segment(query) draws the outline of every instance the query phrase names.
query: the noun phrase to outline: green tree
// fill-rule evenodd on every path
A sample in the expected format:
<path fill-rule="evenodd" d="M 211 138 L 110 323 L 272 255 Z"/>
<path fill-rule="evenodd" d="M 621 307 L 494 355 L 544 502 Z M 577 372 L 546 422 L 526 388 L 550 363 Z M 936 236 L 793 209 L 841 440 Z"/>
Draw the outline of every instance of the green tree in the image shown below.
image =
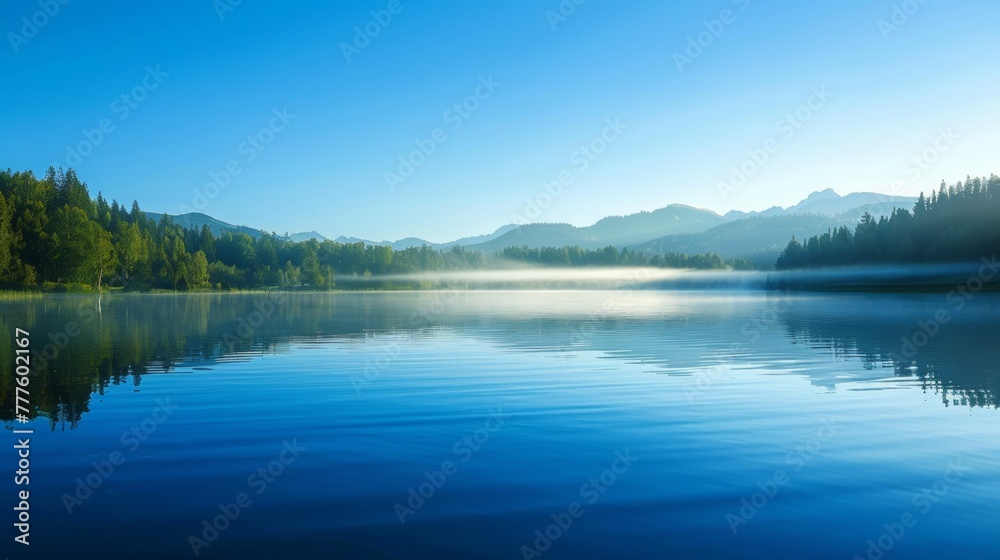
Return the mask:
<path fill-rule="evenodd" d="M 97 288 L 99 292 L 102 290 L 102 281 L 105 275 L 113 273 L 118 264 L 117 256 L 112 241 L 111 233 L 100 228 L 98 224 L 91 222 L 92 226 L 92 235 L 94 240 L 93 253 L 92 258 L 87 261 L 88 270 L 91 276 L 96 272 L 97 278 Z"/>
<path fill-rule="evenodd" d="M 306 245 L 303 260 L 301 267 L 301 277 L 303 283 L 317 289 L 325 289 L 327 284 L 327 277 L 319 262 L 316 252 L 310 245 Z"/>
<path fill-rule="evenodd" d="M 189 289 L 197 290 L 206 289 L 210 287 L 209 267 L 208 260 L 204 252 L 200 250 L 190 256 L 187 266 L 187 284 Z"/>
<path fill-rule="evenodd" d="M 128 223 L 121 226 L 115 246 L 118 258 L 121 265 L 123 280 L 123 284 L 127 284 L 129 276 L 140 264 L 146 260 L 145 246 L 139 227 L 134 223 Z"/>

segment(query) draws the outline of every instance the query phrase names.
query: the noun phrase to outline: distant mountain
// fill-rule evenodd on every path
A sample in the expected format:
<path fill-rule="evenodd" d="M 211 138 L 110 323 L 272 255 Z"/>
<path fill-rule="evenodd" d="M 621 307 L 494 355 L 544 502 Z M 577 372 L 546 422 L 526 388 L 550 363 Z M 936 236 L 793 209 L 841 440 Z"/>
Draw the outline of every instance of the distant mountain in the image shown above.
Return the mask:
<path fill-rule="evenodd" d="M 437 246 L 433 243 L 420 238 L 413 237 L 409 237 L 393 242 L 384 241 L 378 244 L 383 245 L 387 245 L 391 247 L 395 250 L 404 250 L 411 247 L 421 247 L 425 245 L 432 247 Z"/>
<path fill-rule="evenodd" d="M 509 224 L 499 228 L 491 234 L 486 234 L 477 236 L 461 238 L 451 242 L 439 244 L 441 248 L 449 248 L 455 246 L 463 246 L 463 247 L 487 242 L 497 238 L 521 226 L 514 224 Z"/>
<path fill-rule="evenodd" d="M 344 244 L 364 243 L 365 245 L 376 246 L 388 246 L 396 250 L 402 250 L 411 247 L 420 247 L 424 245 L 433 247 L 435 244 L 419 238 L 412 237 L 406 238 L 396 241 L 390 241 L 386 240 L 380 241 L 375 241 L 361 238 L 340 236 L 333 240 L 337 243 Z"/>
<path fill-rule="evenodd" d="M 339 236 L 333 240 L 335 242 L 341 244 L 365 243 L 367 245 L 382 245 L 383 243 L 373 241 L 360 238 L 343 236 Z"/>
<path fill-rule="evenodd" d="M 258 229 L 251 228 L 244 226 L 233 225 L 198 212 L 193 212 L 177 215 L 172 215 L 166 214 L 170 218 L 173 223 L 187 229 L 200 230 L 203 225 L 207 225 L 214 235 L 218 236 L 227 231 L 232 232 L 240 232 L 245 233 L 256 239 L 264 235 L 269 235 L 268 233 Z M 151 219 L 158 222 L 164 214 L 151 212 L 144 212 L 147 218 Z"/>
<path fill-rule="evenodd" d="M 715 253 L 726 259 L 733 258 L 746 258 L 762 268 L 771 268 L 779 255 L 793 236 L 804 239 L 843 225 L 853 225 L 857 221 L 845 215 L 835 217 L 800 214 L 781 216 L 753 216 L 730 221 L 703 232 L 665 236 L 635 247 L 635 249 L 657 253 L 673 252 L 691 254 Z"/>
<path fill-rule="evenodd" d="M 500 227 L 491 234 L 486 234 L 477 236 L 461 238 L 447 243 L 434 243 L 420 238 L 410 237 L 394 241 L 382 241 L 378 242 L 360 238 L 340 236 L 335 241 L 342 244 L 362 242 L 368 245 L 374 245 L 389 246 L 396 250 L 404 250 L 411 247 L 421 247 L 425 245 L 432 248 L 439 249 L 447 249 L 456 246 L 466 246 L 488 242 L 518 227 L 515 223 Z"/>
<path fill-rule="evenodd" d="M 188 229 L 199 230 L 206 224 L 216 237 L 225 232 L 240 233 L 245 233 L 256 239 L 272 233 L 266 231 L 239 225 L 230 224 L 199 212 L 193 212 L 177 215 L 167 215 L 173 223 Z M 311 232 L 288 234 L 280 237 L 297 242 L 315 239 L 321 242 L 327 239 L 316 231 Z M 146 217 L 158 222 L 165 214 L 152 212 L 144 212 Z"/>
<path fill-rule="evenodd" d="M 913 204 L 892 204 L 876 203 L 856 207 L 839 214 L 838 217 L 847 221 L 845 223 L 853 225 L 857 224 L 866 212 L 877 219 L 883 216 L 890 216 L 894 208 L 901 208 L 913 211 Z"/>
<path fill-rule="evenodd" d="M 518 246 L 527 246 L 532 248 L 547 247 L 558 247 L 578 245 L 584 248 L 591 248 L 599 245 L 598 240 L 585 234 L 581 229 L 568 224 L 559 224 L 539 223 L 520 226 L 496 238 L 484 243 L 465 246 L 467 250 L 478 251 L 487 253 L 497 251 L 507 247 Z"/>
<path fill-rule="evenodd" d="M 713 212 L 684 205 L 676 204 L 650 212 L 642 212 L 625 216 L 614 216 L 605 218 L 590 226 L 580 228 L 567 224 L 530 224 L 517 227 L 488 242 L 466 246 L 465 249 L 490 252 L 513 246 L 526 246 L 533 248 L 552 246 L 556 247 L 578 245 L 582 248 L 597 248 L 609 245 L 630 246 L 669 234 L 701 232 L 723 222 L 723 218 Z"/>
<path fill-rule="evenodd" d="M 829 216 L 837 216 L 865 206 L 872 215 L 890 215 L 893 208 L 902 208 L 911 209 L 916 201 L 916 197 L 907 197 L 886 195 L 875 193 L 853 193 L 843 196 L 830 189 L 811 193 L 806 199 L 795 205 L 787 208 L 773 207 L 761 212 L 753 212 L 731 211 L 724 216 L 728 220 L 739 219 L 754 216 L 777 216 L 797 214 L 813 214 Z"/>
<path fill-rule="evenodd" d="M 396 250 L 425 246 L 440 250 L 462 245 L 465 249 L 489 253 L 513 246 L 527 246 L 531 248 L 574 246 L 590 249 L 611 245 L 659 253 L 672 252 L 695 254 L 714 252 L 725 258 L 747 258 L 769 267 L 793 235 L 801 239 L 824 233 L 829 229 L 843 225 L 853 226 L 865 211 L 877 217 L 890 214 L 894 208 L 913 208 L 916 198 L 883 195 L 875 193 L 854 193 L 842 196 L 830 188 L 813 193 L 797 204 L 787 208 L 775 207 L 759 212 L 730 211 L 724 217 L 710 211 L 676 203 L 654 211 L 604 218 L 590 226 L 578 227 L 568 224 L 537 223 L 524 225 L 506 225 L 489 234 L 462 238 L 446 243 L 433 243 L 420 238 L 410 237 L 394 241 L 375 241 L 361 238 L 341 236 L 333 240 L 340 244 L 359 243 L 392 247 Z M 268 233 L 261 230 L 226 223 L 201 213 L 194 212 L 170 217 L 177 224 L 190 229 L 199 229 L 206 224 L 217 237 L 225 231 L 242 232 L 257 238 Z M 313 239 L 322 242 L 328 239 L 314 230 L 302 233 L 286 234 L 289 240 L 298 242 Z M 146 212 L 147 217 L 158 221 L 161 214 Z"/>
<path fill-rule="evenodd" d="M 642 212 L 625 216 L 615 216 L 604 218 L 593 225 L 582 229 L 586 234 L 595 238 L 602 245 L 628 246 L 647 241 L 664 235 L 704 231 L 722 223 L 723 219 L 717 213 L 680 204 L 674 204 L 651 212 Z"/>
<path fill-rule="evenodd" d="M 792 208 L 793 213 L 811 213 L 827 215 L 838 215 L 863 206 L 876 207 L 883 207 L 884 211 L 878 212 L 886 215 L 891 214 L 892 208 L 902 208 L 911 209 L 917 201 L 917 197 L 904 197 L 883 195 L 875 193 L 854 193 L 841 197 L 829 190 L 835 196 L 831 198 L 826 197 L 810 200 L 809 198 Z"/>
<path fill-rule="evenodd" d="M 314 239 L 320 242 L 326 241 L 328 239 L 314 230 L 309 232 L 297 233 L 287 235 L 286 238 L 287 239 L 294 242 L 300 242 L 309 240 Z"/>

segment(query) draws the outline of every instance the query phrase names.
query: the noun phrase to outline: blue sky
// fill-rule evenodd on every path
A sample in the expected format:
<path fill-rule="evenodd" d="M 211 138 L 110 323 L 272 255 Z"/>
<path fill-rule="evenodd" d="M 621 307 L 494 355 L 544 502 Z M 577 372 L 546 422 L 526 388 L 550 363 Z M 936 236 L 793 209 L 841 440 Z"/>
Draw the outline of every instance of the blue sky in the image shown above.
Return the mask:
<path fill-rule="evenodd" d="M 244 2 L 222 11 L 228 0 L 152 2 L 6 1 L 0 11 L 2 166 L 42 173 L 49 165 L 72 164 L 94 193 L 169 214 L 196 209 L 226 221 L 281 232 L 316 230 L 327 236 L 349 235 L 380 240 L 416 236 L 437 242 L 487 232 L 517 220 L 590 224 L 602 217 L 684 203 L 721 212 L 791 205 L 818 189 L 912 195 L 941 183 L 999 172 L 1000 134 L 1000 47 L 994 31 L 1000 8 L 996 1 L 873 1 L 803 2 L 750 0 L 690 2 L 584 0 L 491 2 L 430 1 Z M 417 166 L 399 169 L 408 156 Z M 733 178 L 733 166 L 750 172 Z M 367 27 L 373 37 L 355 37 Z"/>

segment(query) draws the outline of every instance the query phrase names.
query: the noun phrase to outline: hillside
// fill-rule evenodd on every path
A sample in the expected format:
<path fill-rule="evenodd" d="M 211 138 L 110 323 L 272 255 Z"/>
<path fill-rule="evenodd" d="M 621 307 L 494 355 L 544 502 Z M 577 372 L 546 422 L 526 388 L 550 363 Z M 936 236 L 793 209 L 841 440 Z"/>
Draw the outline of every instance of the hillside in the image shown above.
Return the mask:
<path fill-rule="evenodd" d="M 680 204 L 674 204 L 652 212 L 642 212 L 626 216 L 615 216 L 604 218 L 593 225 L 580 230 L 587 235 L 596 239 L 598 243 L 606 245 L 627 246 L 645 242 L 666 235 L 704 231 L 724 222 L 723 218 L 711 211 Z"/>
<path fill-rule="evenodd" d="M 461 246 L 465 247 L 487 242 L 497 238 L 519 227 L 517 224 L 508 224 L 497 229 L 493 233 L 475 236 L 461 238 L 451 242 L 439 244 L 439 248 L 449 248 L 455 246 Z M 398 248 L 406 248 L 404 247 L 395 247 Z"/>
<path fill-rule="evenodd" d="M 938 192 L 931 192 L 930 198 L 920 197 L 912 210 L 900 209 L 887 218 L 878 219 L 866 216 L 853 227 L 841 227 L 834 231 L 788 241 L 775 266 L 780 269 L 853 266 L 891 263 L 906 264 L 977 262 L 984 264 L 976 280 L 981 284 L 995 275 L 994 261 L 1000 241 L 1000 177 L 992 176 L 988 178 L 974 178 L 946 187 L 943 182 Z"/>
<path fill-rule="evenodd" d="M 409 248 L 418 248 L 426 246 L 436 249 L 447 249 L 457 246 L 466 247 L 477 244 L 488 242 L 518 227 L 517 225 L 510 224 L 501 227 L 492 233 L 462 238 L 444 243 L 434 243 L 421 238 L 409 237 L 393 241 L 384 240 L 379 242 L 361 238 L 341 236 L 334 240 L 338 243 L 344 244 L 359 243 L 375 246 L 388 246 L 395 250 L 403 250 Z"/>
<path fill-rule="evenodd" d="M 216 238 L 225 232 L 238 233 L 245 233 L 256 239 L 271 234 L 270 232 L 245 226 L 230 224 L 199 212 L 193 212 L 177 215 L 167 215 L 174 224 L 183 228 L 198 231 L 206 224 Z M 312 239 L 323 241 L 327 239 L 316 231 L 295 233 L 278 236 L 296 242 Z M 157 222 L 166 214 L 153 212 L 142 212 L 149 219 Z"/>
<path fill-rule="evenodd" d="M 435 249 L 449 249 L 458 245 L 466 250 L 490 253 L 509 247 L 526 247 L 533 248 L 576 246 L 586 249 L 595 249 L 611 245 L 621 248 L 627 247 L 648 252 L 675 252 L 696 254 L 714 252 L 726 258 L 748 258 L 768 268 L 792 236 L 806 238 L 846 224 L 855 223 L 866 211 L 876 217 L 891 215 L 893 208 L 910 208 L 917 199 L 868 193 L 854 193 L 842 196 L 830 189 L 812 193 L 796 205 L 786 208 L 774 207 L 762 212 L 731 211 L 722 217 L 711 211 L 680 204 L 673 204 L 654 211 L 606 217 L 589 226 L 579 228 L 569 224 L 540 223 L 523 225 L 506 225 L 489 234 L 467 237 L 444 243 L 433 243 L 417 237 L 410 237 L 394 241 L 380 241 L 344 236 L 337 237 L 335 241 L 342 244 L 363 243 L 370 246 L 385 246 L 397 250 L 426 246 Z M 224 232 L 243 232 L 256 239 L 268 233 L 261 230 L 230 224 L 201 213 L 189 213 L 171 217 L 176 225 L 196 230 L 207 224 L 216 237 Z M 287 235 L 289 241 L 326 240 L 317 231 Z M 147 217 L 158 221 L 161 214 L 146 211 Z"/>
<path fill-rule="evenodd" d="M 533 249 L 548 247 L 580 246 L 582 248 L 595 248 L 601 244 L 598 240 L 585 234 L 581 229 L 568 224 L 554 224 L 540 223 L 521 226 L 487 242 L 463 247 L 467 250 L 491 253 L 509 247 L 517 247 L 526 246 Z"/>
<path fill-rule="evenodd" d="M 186 229 L 196 230 L 200 230 L 203 225 L 207 225 L 214 235 L 218 236 L 225 232 L 240 232 L 245 233 L 256 239 L 268 233 L 261 230 L 243 226 L 233 225 L 204 214 L 196 212 L 192 212 L 178 215 L 167 215 L 173 223 Z M 148 219 L 158 222 L 165 214 L 153 212 L 143 212 Z"/>
<path fill-rule="evenodd" d="M 690 254 L 713 252 L 724 258 L 745 258 L 763 268 L 770 268 L 791 237 L 802 239 L 853 222 L 853 218 L 846 216 L 833 217 L 813 215 L 793 214 L 795 215 L 762 217 L 756 216 L 730 221 L 703 232 L 665 236 L 637 246 L 637 250 L 663 254 L 672 252 Z"/>
<path fill-rule="evenodd" d="M 295 242 L 308 241 L 306 240 L 314 239 L 320 242 L 327 240 L 327 238 L 315 231 L 308 232 L 289 234 L 287 237 L 288 240 Z"/>
<path fill-rule="evenodd" d="M 704 231 L 723 222 L 723 218 L 713 212 L 684 205 L 676 204 L 651 212 L 642 212 L 625 216 L 614 216 L 605 218 L 590 226 L 580 228 L 567 224 L 529 224 L 518 227 L 488 242 L 465 246 L 467 250 L 490 252 L 513 246 L 527 246 L 531 248 L 572 246 L 577 244 L 582 248 L 597 248 L 612 245 L 620 247 L 631 246 L 670 234 L 689 233 Z"/>
<path fill-rule="evenodd" d="M 808 197 L 797 204 L 786 208 L 776 206 L 760 212 L 731 211 L 725 215 L 725 219 L 739 219 L 757 216 L 767 217 L 772 216 L 783 216 L 795 214 L 812 214 L 828 216 L 837 216 L 864 206 L 873 215 L 890 215 L 893 208 L 912 208 L 913 204 L 917 201 L 916 197 L 895 196 L 863 192 L 850 194 L 842 196 L 831 189 L 824 190 L 811 193 Z"/>

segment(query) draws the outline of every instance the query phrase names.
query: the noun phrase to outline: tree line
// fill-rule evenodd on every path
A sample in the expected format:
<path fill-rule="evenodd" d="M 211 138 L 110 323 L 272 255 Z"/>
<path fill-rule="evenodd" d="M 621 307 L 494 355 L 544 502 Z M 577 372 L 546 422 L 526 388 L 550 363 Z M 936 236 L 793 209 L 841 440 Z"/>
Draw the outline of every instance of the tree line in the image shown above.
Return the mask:
<path fill-rule="evenodd" d="M 927 197 L 922 192 L 912 210 L 894 209 L 889 217 L 883 216 L 877 220 L 866 212 L 852 232 L 848 227 L 843 226 L 800 242 L 793 237 L 777 260 L 776 268 L 780 270 L 804 268 L 877 264 L 908 264 L 976 261 L 996 254 L 1000 246 L 1000 177 L 993 175 L 988 178 L 971 178 L 947 187 L 943 181 L 938 191 Z"/>
<path fill-rule="evenodd" d="M 364 281 L 372 277 L 422 272 L 501 269 L 517 266 L 578 267 L 601 266 L 648 266 L 703 269 L 752 268 L 746 260 L 724 260 L 717 255 L 649 254 L 610 246 L 600 249 L 511 247 L 488 254 L 456 247 L 442 251 L 425 246 L 396 250 L 385 246 L 310 240 L 297 243 L 275 234 L 254 237 L 242 232 L 225 231 L 216 236 L 207 225 L 197 229 L 183 228 L 164 216 L 157 220 L 149 219 L 135 200 L 129 208 L 115 201 L 108 202 L 100 193 L 94 199 L 72 168 L 64 172 L 50 167 L 41 180 L 31 172 L 0 171 L 0 285 L 7 288 L 101 290 L 109 286 L 139 291 L 156 289 L 179 290 L 286 288 L 325 290 L 335 287 L 339 278 L 343 285 L 370 287 L 429 287 L 426 282 Z"/>

